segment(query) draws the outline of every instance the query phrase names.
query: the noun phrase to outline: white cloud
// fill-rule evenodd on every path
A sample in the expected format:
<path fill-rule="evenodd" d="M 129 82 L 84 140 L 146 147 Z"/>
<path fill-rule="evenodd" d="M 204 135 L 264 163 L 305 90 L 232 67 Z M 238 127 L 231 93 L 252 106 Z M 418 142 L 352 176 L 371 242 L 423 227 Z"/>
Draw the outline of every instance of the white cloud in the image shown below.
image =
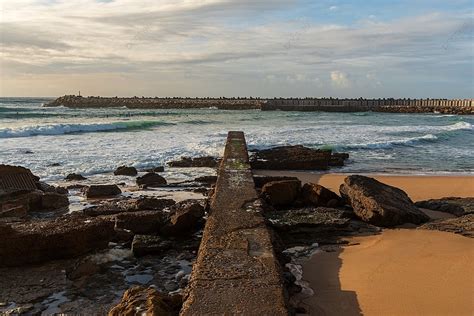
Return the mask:
<path fill-rule="evenodd" d="M 350 86 L 350 82 L 346 73 L 339 71 L 335 70 L 337 71 L 331 71 L 330 76 L 332 83 L 335 87 L 342 88 L 347 88 Z"/>
<path fill-rule="evenodd" d="M 331 11 L 337 11 L 339 7 L 337 6 L 330 6 L 329 9 Z"/>

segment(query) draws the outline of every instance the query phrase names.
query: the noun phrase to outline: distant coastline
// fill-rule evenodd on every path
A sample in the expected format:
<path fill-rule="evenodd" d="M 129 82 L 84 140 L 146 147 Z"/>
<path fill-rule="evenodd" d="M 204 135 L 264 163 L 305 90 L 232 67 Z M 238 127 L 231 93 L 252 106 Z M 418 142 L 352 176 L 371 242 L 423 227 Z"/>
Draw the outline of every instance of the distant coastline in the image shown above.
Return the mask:
<path fill-rule="evenodd" d="M 365 112 L 369 111 L 378 112 L 403 113 L 433 113 L 474 115 L 474 99 L 395 99 L 391 98 L 383 99 L 365 99 L 313 98 L 224 98 L 189 98 L 176 97 L 172 98 L 150 97 L 100 97 L 92 96 L 86 97 L 71 95 L 65 95 L 45 104 L 46 107 L 64 106 L 72 108 L 97 108 L 116 107 L 170 109 L 205 108 L 214 108 L 228 110 L 243 110 L 256 109 L 264 111 L 272 111 L 276 110 L 287 111 L 315 111 L 338 112 Z"/>

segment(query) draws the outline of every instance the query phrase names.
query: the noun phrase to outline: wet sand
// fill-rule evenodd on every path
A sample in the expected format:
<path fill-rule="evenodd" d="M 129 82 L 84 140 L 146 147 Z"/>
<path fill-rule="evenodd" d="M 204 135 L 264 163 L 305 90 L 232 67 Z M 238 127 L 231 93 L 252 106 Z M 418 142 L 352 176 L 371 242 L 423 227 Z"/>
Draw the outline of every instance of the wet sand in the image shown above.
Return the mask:
<path fill-rule="evenodd" d="M 474 196 L 474 176 L 419 176 L 415 175 L 411 176 L 401 175 L 369 175 L 368 176 L 373 177 L 382 182 L 399 188 L 407 192 L 411 199 L 415 201 L 453 196 L 458 197 L 470 197 Z M 309 182 L 321 184 L 337 193 L 339 192 L 339 188 L 347 174 L 321 174 L 305 172 L 281 171 L 268 171 L 258 170 L 253 173 L 259 175 L 286 176 L 291 176 L 298 177 L 304 183 Z"/>
<path fill-rule="evenodd" d="M 312 315 L 470 315 L 474 315 L 474 276 L 473 272 L 474 252 L 474 240 L 451 233 L 420 230 L 394 229 L 396 230 L 385 230 L 379 235 L 350 238 L 351 242 L 360 244 L 348 246 L 334 252 L 319 252 L 303 265 L 305 279 L 316 293 L 302 303 Z"/>

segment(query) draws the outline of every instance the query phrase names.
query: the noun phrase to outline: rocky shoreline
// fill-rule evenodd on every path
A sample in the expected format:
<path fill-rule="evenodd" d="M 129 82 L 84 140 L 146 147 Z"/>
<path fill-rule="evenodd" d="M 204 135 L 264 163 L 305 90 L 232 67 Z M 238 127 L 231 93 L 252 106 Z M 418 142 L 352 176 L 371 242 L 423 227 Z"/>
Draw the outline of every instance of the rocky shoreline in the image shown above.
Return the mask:
<path fill-rule="evenodd" d="M 159 166 L 146 171 L 127 166 L 118 166 L 114 173 L 117 178 L 128 177 L 133 184 L 124 186 L 120 183 L 97 183 L 78 174 L 68 174 L 58 187 L 43 182 L 26 168 L 1 165 L 0 171 L 0 272 L 2 279 L 0 294 L 0 314 L 71 313 L 113 315 L 149 313 L 153 315 L 178 315 L 182 302 L 181 293 L 186 288 L 197 253 L 217 178 L 215 175 L 199 176 L 184 182 L 174 183 L 159 174 L 168 167 Z M 282 267 L 290 314 L 304 314 L 305 310 L 299 303 L 302 296 L 311 295 L 311 289 L 306 287 L 299 270 L 299 259 L 317 251 L 330 250 L 345 242 L 342 237 L 367 234 L 378 234 L 384 228 L 411 225 L 419 229 L 437 229 L 473 238 L 474 234 L 473 198 L 449 198 L 415 203 L 401 190 L 368 177 L 355 175 L 347 177 L 337 193 L 315 183 L 302 184 L 298 178 L 284 177 L 253 176 L 265 222 L 273 231 L 273 243 Z M 285 146 L 254 152 L 249 159 L 255 168 L 289 170 L 297 168 L 305 170 L 321 170 L 342 165 L 349 158 L 346 154 L 315 150 L 300 146 Z M 185 157 L 169 164 L 168 168 L 216 168 L 220 160 L 214 157 Z M 199 198 L 177 200 L 173 194 L 154 196 L 160 189 L 192 193 Z M 420 208 L 449 213 L 451 218 L 431 220 Z M 79 206 L 75 201 L 80 198 L 81 202 Z"/>
<path fill-rule="evenodd" d="M 225 110 L 245 110 L 256 109 L 266 111 L 280 110 L 285 111 L 316 111 L 339 112 L 368 112 L 366 111 L 397 113 L 434 113 L 468 115 L 474 114 L 474 101 L 470 99 L 455 99 L 451 100 L 443 99 L 361 99 L 315 98 L 275 98 L 271 99 L 259 98 L 184 98 L 132 97 L 128 98 L 120 97 L 100 97 L 92 96 L 86 97 L 71 95 L 64 95 L 44 105 L 48 107 L 62 106 L 74 108 L 100 108 L 115 107 L 163 109 L 182 109 L 213 108 Z"/>

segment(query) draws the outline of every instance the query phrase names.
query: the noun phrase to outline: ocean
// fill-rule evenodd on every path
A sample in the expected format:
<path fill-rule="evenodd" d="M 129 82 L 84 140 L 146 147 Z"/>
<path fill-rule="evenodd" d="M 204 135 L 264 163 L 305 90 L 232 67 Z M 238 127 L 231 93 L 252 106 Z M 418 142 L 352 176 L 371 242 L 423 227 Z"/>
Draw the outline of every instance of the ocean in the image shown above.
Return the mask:
<path fill-rule="evenodd" d="M 350 113 L 298 112 L 263 112 L 258 110 L 234 111 L 211 109 L 168 110 L 115 108 L 93 109 L 47 108 L 42 105 L 52 99 L 44 98 L 0 98 L 0 163 L 25 166 L 45 180 L 56 181 L 73 172 L 89 176 L 109 173 L 121 165 L 131 165 L 140 168 L 157 166 L 182 156 L 222 155 L 228 130 L 241 130 L 245 132 L 249 149 L 258 149 L 281 145 L 292 145 L 301 144 L 314 148 L 330 148 L 338 152 L 349 152 L 350 159 L 343 168 L 332 168 L 330 172 L 353 173 L 423 174 L 474 174 L 474 129 L 474 117 L 435 114 Z"/>

